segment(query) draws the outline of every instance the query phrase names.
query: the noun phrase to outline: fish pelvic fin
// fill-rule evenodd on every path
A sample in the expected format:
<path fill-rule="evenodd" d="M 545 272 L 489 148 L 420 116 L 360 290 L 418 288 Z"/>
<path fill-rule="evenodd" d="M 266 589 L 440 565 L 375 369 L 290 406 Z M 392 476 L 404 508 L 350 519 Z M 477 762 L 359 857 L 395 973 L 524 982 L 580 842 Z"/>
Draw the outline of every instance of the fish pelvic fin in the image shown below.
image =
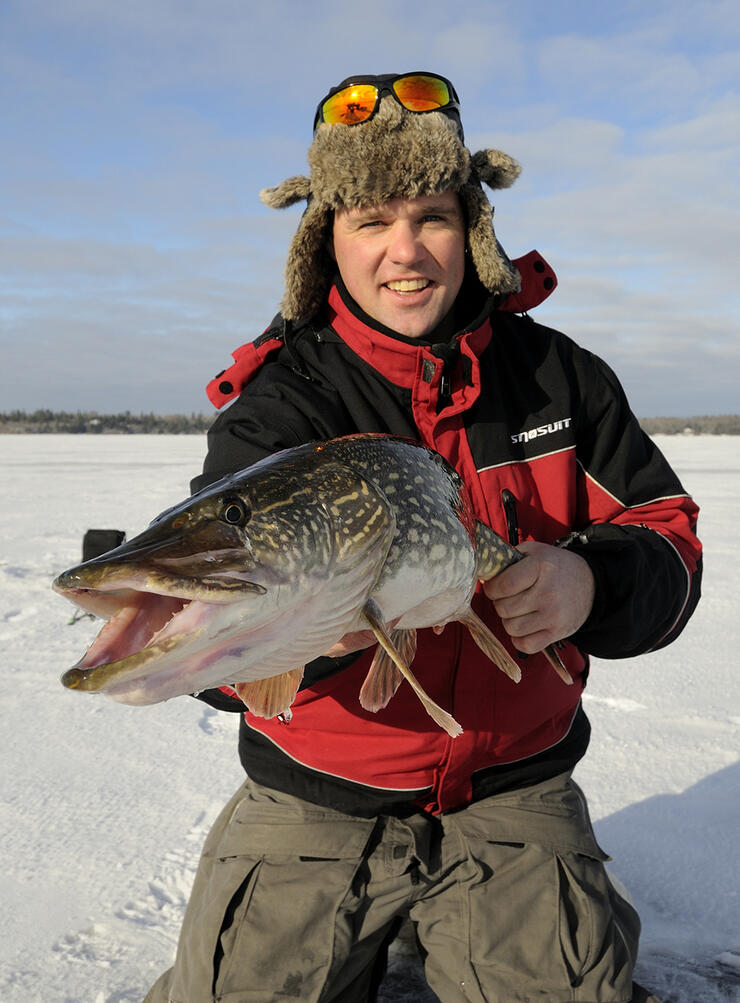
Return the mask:
<path fill-rule="evenodd" d="M 362 609 L 362 614 L 372 629 L 381 647 L 386 653 L 415 692 L 427 712 L 437 724 L 453 738 L 459 736 L 463 729 L 455 719 L 440 707 L 429 697 L 413 674 L 411 670 L 396 649 L 386 628 L 383 616 L 376 602 L 372 599 L 368 599 Z"/>
<path fill-rule="evenodd" d="M 481 650 L 493 661 L 496 666 L 515 682 L 519 682 L 521 678 L 521 669 L 501 642 L 470 607 L 457 618 L 468 628 L 473 639 Z"/>
<path fill-rule="evenodd" d="M 359 696 L 361 706 L 366 710 L 376 712 L 387 706 L 403 679 L 403 675 L 396 665 L 393 659 L 384 648 L 379 646 L 377 649 Z M 417 638 L 415 629 L 400 630 L 395 628 L 389 635 L 390 642 L 406 665 L 410 665 L 416 653 Z"/>
<path fill-rule="evenodd" d="M 266 718 L 272 718 L 282 714 L 289 718 L 291 705 L 296 695 L 304 674 L 304 667 L 303 666 L 266 679 L 233 683 L 233 688 L 247 708 L 255 715 Z"/>
<path fill-rule="evenodd" d="M 493 578 L 508 567 L 522 559 L 523 555 L 508 543 L 493 530 L 482 522 L 477 521 L 475 534 L 476 572 L 477 579 L 485 582 Z"/>

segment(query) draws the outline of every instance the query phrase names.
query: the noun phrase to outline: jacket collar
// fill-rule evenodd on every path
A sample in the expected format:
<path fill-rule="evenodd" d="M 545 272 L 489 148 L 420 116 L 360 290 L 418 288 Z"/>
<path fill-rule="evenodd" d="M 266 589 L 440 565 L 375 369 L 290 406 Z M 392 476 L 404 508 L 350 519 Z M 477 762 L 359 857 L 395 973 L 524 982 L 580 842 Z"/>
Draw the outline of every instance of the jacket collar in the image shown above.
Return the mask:
<path fill-rule="evenodd" d="M 462 367 L 456 366 L 462 371 L 473 370 L 467 373 L 466 383 L 478 383 L 478 357 L 486 348 L 492 335 L 489 317 L 492 304 L 489 299 L 472 323 L 464 327 L 445 342 L 431 343 L 432 338 L 414 339 L 399 334 L 373 320 L 361 310 L 338 279 L 330 290 L 328 298 L 328 321 L 340 338 L 361 358 L 399 386 L 412 388 L 418 380 L 420 371 L 441 373 L 445 366 L 454 366 L 462 357 L 471 360 Z"/>

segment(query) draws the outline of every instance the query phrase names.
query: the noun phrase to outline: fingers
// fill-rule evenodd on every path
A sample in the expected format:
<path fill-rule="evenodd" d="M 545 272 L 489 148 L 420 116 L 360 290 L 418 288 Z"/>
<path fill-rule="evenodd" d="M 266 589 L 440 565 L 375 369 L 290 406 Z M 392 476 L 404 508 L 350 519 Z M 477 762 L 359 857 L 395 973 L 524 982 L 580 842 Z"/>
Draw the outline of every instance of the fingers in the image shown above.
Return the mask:
<path fill-rule="evenodd" d="M 541 651 L 549 645 L 574 633 L 585 621 L 591 609 L 594 595 L 594 580 L 590 568 L 585 560 L 572 552 L 530 540 L 518 548 L 525 556 L 523 560 L 507 569 L 484 586 L 485 593 L 491 599 L 504 627 L 518 650 L 530 654 Z"/>
<path fill-rule="evenodd" d="M 376 644 L 378 639 L 372 630 L 361 630 L 351 632 L 346 634 L 328 650 L 324 653 L 324 657 L 332 657 L 336 658 L 368 648 Z M 400 618 L 396 617 L 386 625 L 389 630 L 395 627 Z"/>
<path fill-rule="evenodd" d="M 365 649 L 377 643 L 377 639 L 371 630 L 353 632 L 345 635 L 337 642 L 325 653 L 325 657 L 332 657 L 336 658 L 348 654 Z"/>
<path fill-rule="evenodd" d="M 538 574 L 536 564 L 530 561 L 523 560 L 514 564 L 493 578 L 484 583 L 484 591 L 488 598 L 495 602 L 521 593 L 534 585 Z M 526 555 L 528 543 L 523 543 L 518 549 Z"/>
<path fill-rule="evenodd" d="M 546 606 L 539 608 L 536 602 L 536 593 L 532 588 L 519 596 L 495 604 L 503 626 L 517 650 L 530 654 L 541 651 L 550 644 L 560 639 L 560 627 L 555 610 Z M 506 607 L 506 612 L 500 612 L 499 606 Z"/>

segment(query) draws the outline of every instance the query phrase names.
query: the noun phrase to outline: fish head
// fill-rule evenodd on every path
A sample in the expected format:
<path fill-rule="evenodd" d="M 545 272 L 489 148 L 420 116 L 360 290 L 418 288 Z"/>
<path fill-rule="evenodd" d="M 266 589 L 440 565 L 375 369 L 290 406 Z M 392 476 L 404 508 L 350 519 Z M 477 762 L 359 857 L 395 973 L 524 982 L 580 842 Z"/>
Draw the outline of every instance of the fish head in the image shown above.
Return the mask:
<path fill-rule="evenodd" d="M 116 548 L 61 573 L 53 583 L 53 589 L 80 608 L 107 621 L 83 658 L 61 678 L 65 687 L 83 690 L 113 692 L 133 679 L 208 658 L 216 645 L 220 651 L 286 610 L 315 588 L 317 579 L 328 573 L 336 545 L 325 504 L 298 478 L 275 477 L 258 471 L 256 467 L 226 478 L 157 516 L 143 532 Z"/>
<path fill-rule="evenodd" d="M 53 583 L 54 590 L 83 609 L 108 620 L 81 660 L 61 677 L 66 688 L 102 692 L 124 702 L 149 703 L 245 677 L 227 675 L 239 659 L 238 672 L 244 672 L 244 659 L 258 662 L 255 671 L 263 671 L 264 652 L 291 637 L 293 612 L 321 593 L 324 605 L 315 607 L 319 618 L 339 600 L 324 588 L 341 565 L 363 593 L 372 587 L 393 533 L 393 518 L 383 497 L 376 495 L 352 469 L 334 462 L 317 447 L 297 447 L 223 479 L 156 517 L 146 530 L 112 550 L 63 572 Z"/>

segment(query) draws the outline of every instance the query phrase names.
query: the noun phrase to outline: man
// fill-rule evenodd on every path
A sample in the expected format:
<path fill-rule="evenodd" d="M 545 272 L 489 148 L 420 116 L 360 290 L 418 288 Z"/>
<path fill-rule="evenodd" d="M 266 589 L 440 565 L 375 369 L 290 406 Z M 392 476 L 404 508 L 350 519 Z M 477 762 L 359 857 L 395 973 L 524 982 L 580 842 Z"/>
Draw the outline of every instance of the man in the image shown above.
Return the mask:
<path fill-rule="evenodd" d="M 524 666 L 519 685 L 492 669 L 460 625 L 420 632 L 414 670 L 430 694 L 452 710 L 465 732 L 453 740 L 434 725 L 406 686 L 375 716 L 360 709 L 356 697 L 373 654 L 373 636 L 354 635 L 308 667 L 289 722 L 241 713 L 240 753 L 248 778 L 219 818 L 206 841 L 174 964 L 149 993 L 149 1003 L 219 1000 L 372 1000 L 383 974 L 385 948 L 407 917 L 416 930 L 429 984 L 442 1001 L 654 1001 L 632 979 L 639 933 L 638 916 L 608 881 L 583 796 L 569 775 L 587 748 L 590 728 L 580 702 L 590 654 L 616 659 L 667 644 L 679 634 L 698 600 L 700 547 L 694 533 L 697 510 L 658 451 L 641 432 L 615 377 L 605 364 L 563 336 L 513 312 L 544 296 L 529 280 L 554 279 L 538 256 L 525 282 L 496 240 L 481 180 L 496 189 L 511 184 L 520 170 L 512 159 L 494 149 L 468 154 L 453 85 L 433 73 L 344 80 L 318 105 L 309 176 L 290 179 L 262 196 L 274 208 L 309 200 L 289 253 L 282 312 L 264 336 L 235 354 L 236 363 L 210 386 L 217 404 L 238 398 L 214 423 L 199 488 L 280 448 L 359 431 L 413 436 L 445 455 L 466 480 L 477 516 L 527 555 L 474 597 L 475 608 Z M 540 652 L 554 641 L 575 683 L 566 687 Z M 201 695 L 215 706 L 245 711 L 229 689 Z"/>

